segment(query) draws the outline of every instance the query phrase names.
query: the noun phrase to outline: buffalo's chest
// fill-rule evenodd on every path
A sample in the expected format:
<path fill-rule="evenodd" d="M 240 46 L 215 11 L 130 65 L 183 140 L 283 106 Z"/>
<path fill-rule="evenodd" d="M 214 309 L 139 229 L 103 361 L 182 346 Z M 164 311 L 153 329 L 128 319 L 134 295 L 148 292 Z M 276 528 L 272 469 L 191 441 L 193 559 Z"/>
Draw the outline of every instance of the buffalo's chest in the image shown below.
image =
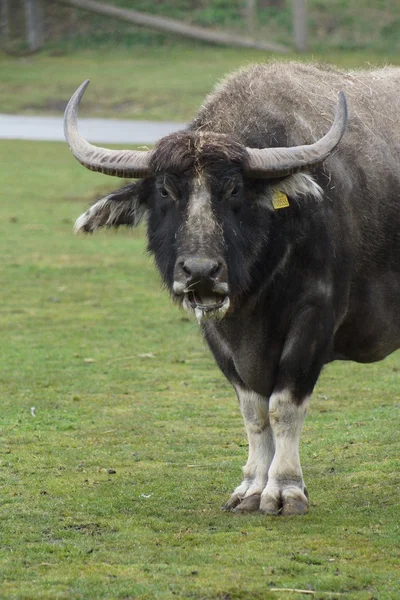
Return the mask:
<path fill-rule="evenodd" d="M 209 322 L 202 328 L 206 339 L 219 367 L 231 383 L 243 385 L 264 396 L 269 396 L 272 392 L 275 375 L 280 354 L 281 345 L 269 334 L 268 327 L 264 324 L 248 322 L 242 324 Z"/>

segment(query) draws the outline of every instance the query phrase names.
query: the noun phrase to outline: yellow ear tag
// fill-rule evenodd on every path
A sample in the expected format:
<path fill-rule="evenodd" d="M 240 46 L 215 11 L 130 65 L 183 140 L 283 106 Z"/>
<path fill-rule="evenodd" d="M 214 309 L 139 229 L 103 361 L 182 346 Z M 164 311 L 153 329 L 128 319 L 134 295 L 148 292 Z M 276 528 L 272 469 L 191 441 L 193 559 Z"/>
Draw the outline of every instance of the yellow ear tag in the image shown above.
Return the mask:
<path fill-rule="evenodd" d="M 279 190 L 275 190 L 272 197 L 272 203 L 275 210 L 276 210 L 289 207 L 289 203 L 287 195 L 282 192 Z"/>

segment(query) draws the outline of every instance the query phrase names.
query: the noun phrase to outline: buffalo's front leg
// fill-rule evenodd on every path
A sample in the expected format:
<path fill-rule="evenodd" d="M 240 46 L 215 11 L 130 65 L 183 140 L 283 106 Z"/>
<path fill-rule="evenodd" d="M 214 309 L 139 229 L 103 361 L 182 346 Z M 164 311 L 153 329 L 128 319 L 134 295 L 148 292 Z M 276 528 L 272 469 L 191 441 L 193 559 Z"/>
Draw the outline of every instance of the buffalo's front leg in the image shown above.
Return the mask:
<path fill-rule="evenodd" d="M 308 500 L 301 469 L 299 453 L 300 436 L 310 397 L 321 370 L 329 355 L 329 344 L 332 334 L 332 312 L 321 303 L 304 309 L 293 320 L 291 329 L 283 347 L 273 391 L 269 400 L 269 418 L 275 444 L 275 453 L 268 472 L 268 482 L 261 495 L 260 510 L 265 513 L 286 515 L 303 514 L 308 513 Z"/>
<path fill-rule="evenodd" d="M 224 507 L 227 511 L 233 509 L 237 512 L 255 511 L 259 509 L 261 495 L 267 483 L 269 468 L 274 455 L 274 440 L 268 414 L 268 399 L 242 387 L 235 386 L 247 434 L 249 446 L 248 460 L 243 470 L 244 480 L 234 491 L 231 497 Z"/>
<path fill-rule="evenodd" d="M 293 320 L 281 353 L 271 394 L 268 400 L 264 397 L 243 388 L 237 389 L 249 441 L 249 458 L 244 470 L 245 479 L 234 492 L 226 507 L 240 511 L 259 509 L 266 514 L 279 515 L 300 515 L 308 512 L 308 503 L 307 492 L 304 484 L 299 454 L 299 441 L 311 394 L 323 366 L 329 356 L 331 334 L 333 321 L 331 311 L 321 303 L 304 308 Z"/>
<path fill-rule="evenodd" d="M 276 515 L 280 514 L 285 515 L 304 514 L 308 512 L 308 502 L 301 469 L 299 453 L 299 440 L 308 405 L 308 398 L 298 403 L 288 390 L 272 394 L 269 404 L 269 417 L 275 443 L 275 453 L 268 472 L 268 481 L 262 492 L 259 509 L 264 513 Z"/>

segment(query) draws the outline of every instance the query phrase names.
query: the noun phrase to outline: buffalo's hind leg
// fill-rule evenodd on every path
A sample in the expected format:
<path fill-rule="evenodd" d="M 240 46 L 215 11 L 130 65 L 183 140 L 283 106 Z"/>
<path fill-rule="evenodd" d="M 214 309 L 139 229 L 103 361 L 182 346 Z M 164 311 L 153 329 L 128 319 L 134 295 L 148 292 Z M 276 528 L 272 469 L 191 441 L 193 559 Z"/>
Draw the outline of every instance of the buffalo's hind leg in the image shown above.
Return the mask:
<path fill-rule="evenodd" d="M 224 507 L 225 510 L 235 510 L 235 512 L 243 512 L 258 511 L 260 504 L 261 495 L 267 483 L 269 468 L 274 455 L 274 442 L 268 414 L 268 399 L 261 396 L 243 387 L 235 385 L 244 421 L 249 444 L 249 451 L 247 463 L 243 469 L 244 480 L 234 491 Z"/>

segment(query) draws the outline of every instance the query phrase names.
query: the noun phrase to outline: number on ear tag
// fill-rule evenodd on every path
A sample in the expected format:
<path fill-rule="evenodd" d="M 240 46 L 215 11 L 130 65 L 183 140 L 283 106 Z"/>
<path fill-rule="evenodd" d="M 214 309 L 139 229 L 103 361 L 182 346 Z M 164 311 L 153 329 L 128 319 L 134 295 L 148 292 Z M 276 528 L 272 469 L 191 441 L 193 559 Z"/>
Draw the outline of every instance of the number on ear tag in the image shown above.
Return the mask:
<path fill-rule="evenodd" d="M 275 190 L 272 197 L 272 203 L 275 210 L 290 207 L 287 195 L 282 192 L 279 190 Z"/>

